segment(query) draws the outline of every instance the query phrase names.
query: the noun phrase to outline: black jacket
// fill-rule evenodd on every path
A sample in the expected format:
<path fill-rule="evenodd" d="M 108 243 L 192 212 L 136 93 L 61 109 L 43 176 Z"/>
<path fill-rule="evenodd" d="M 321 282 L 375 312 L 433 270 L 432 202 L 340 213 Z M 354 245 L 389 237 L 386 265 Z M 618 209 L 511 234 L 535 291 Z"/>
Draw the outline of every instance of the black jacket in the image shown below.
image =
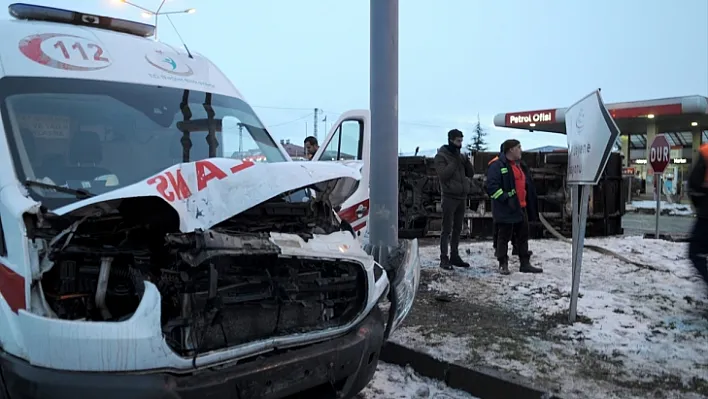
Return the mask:
<path fill-rule="evenodd" d="M 442 196 L 455 199 L 466 199 L 474 190 L 473 184 L 471 180 L 474 175 L 474 170 L 469 160 L 457 149 L 452 149 L 447 145 L 442 145 L 434 158 L 435 169 L 440 181 L 440 185 Z"/>
<path fill-rule="evenodd" d="M 492 200 L 492 212 L 494 223 L 520 223 L 523 219 L 523 215 L 518 196 L 516 196 L 516 187 L 513 169 L 502 150 L 499 155 L 498 159 L 489 166 L 487 173 L 487 192 Z M 519 161 L 519 165 L 524 172 L 526 184 L 526 209 L 529 221 L 538 220 L 538 204 L 536 191 L 530 171 L 525 162 Z"/>
<path fill-rule="evenodd" d="M 707 152 L 708 144 L 703 144 L 700 152 L 699 153 L 699 157 L 689 176 L 688 183 L 689 195 L 696 213 L 699 218 L 708 218 L 708 187 L 706 184 L 706 171 L 708 168 L 706 157 L 701 153 Z"/>

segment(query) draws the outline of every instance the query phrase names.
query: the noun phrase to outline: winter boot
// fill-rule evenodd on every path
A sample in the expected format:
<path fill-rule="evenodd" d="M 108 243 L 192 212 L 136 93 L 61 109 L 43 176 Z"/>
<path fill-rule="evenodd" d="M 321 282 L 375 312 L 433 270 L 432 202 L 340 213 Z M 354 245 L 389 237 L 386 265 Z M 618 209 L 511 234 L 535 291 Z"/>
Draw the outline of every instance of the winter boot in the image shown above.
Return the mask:
<path fill-rule="evenodd" d="M 544 271 L 540 268 L 538 268 L 531 265 L 529 259 L 527 258 L 525 259 L 521 259 L 520 264 L 520 272 L 525 273 L 541 273 Z"/>
<path fill-rule="evenodd" d="M 507 275 L 511 274 L 508 267 L 508 260 L 500 260 L 499 263 L 500 273 L 503 275 Z"/>
<path fill-rule="evenodd" d="M 447 255 L 441 255 L 440 258 L 440 267 L 445 270 L 451 270 L 454 268 L 453 267 L 450 262 L 450 260 Z"/>
<path fill-rule="evenodd" d="M 462 260 L 459 254 L 453 254 L 450 259 L 450 264 L 453 266 L 464 268 L 469 268 L 470 264 Z"/>

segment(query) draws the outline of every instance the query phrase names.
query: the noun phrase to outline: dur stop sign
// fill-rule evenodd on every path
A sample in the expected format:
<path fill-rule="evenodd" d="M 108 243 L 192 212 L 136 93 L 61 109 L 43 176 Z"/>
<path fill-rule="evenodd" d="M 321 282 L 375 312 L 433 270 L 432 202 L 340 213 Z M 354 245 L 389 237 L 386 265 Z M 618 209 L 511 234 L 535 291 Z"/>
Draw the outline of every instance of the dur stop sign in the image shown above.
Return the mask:
<path fill-rule="evenodd" d="M 664 135 L 657 135 L 652 142 L 649 152 L 649 163 L 655 174 L 662 174 L 670 162 L 670 145 Z"/>

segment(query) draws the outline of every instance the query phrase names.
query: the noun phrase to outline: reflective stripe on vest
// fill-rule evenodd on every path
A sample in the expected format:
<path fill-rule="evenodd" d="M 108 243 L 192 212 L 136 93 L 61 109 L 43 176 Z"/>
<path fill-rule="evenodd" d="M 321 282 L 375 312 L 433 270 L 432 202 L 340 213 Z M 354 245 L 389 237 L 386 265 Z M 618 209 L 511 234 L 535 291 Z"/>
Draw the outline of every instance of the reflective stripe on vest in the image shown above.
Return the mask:
<path fill-rule="evenodd" d="M 497 190 L 491 195 L 492 200 L 493 199 L 497 199 L 503 195 L 505 193 L 504 192 L 501 188 Z M 512 189 L 508 194 L 509 197 L 513 197 L 516 193 L 516 189 Z"/>

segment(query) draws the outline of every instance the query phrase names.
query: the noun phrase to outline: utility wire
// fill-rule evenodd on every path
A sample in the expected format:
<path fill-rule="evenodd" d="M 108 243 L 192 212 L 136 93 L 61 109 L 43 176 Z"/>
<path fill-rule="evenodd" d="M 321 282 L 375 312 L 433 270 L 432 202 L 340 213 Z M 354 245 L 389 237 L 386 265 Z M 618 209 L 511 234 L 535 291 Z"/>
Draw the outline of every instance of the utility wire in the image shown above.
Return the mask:
<path fill-rule="evenodd" d="M 430 123 L 422 121 L 403 120 L 399 119 L 399 124 L 404 125 L 422 127 L 440 129 L 449 129 L 456 126 L 464 125 L 474 126 L 478 122 L 457 122 L 443 125 L 434 123 Z M 256 108 L 278 110 L 293 110 L 308 111 L 314 108 L 289 107 L 281 106 L 259 105 L 255 105 L 251 108 Z M 318 112 L 325 115 L 330 114 L 340 116 L 342 112 L 330 111 L 320 108 Z M 300 120 L 312 115 L 312 113 L 292 121 L 283 123 L 286 124 Z M 279 126 L 283 124 L 269 126 L 272 127 Z"/>
<path fill-rule="evenodd" d="M 270 109 L 281 110 L 297 110 L 306 111 L 311 110 L 315 107 L 311 108 L 306 108 L 292 107 L 272 106 L 265 106 L 253 105 L 252 108 Z"/>
<path fill-rule="evenodd" d="M 412 121 L 402 120 L 399 119 L 399 124 L 413 126 L 433 128 L 448 129 L 456 125 L 473 125 L 477 122 L 463 123 L 452 123 L 448 125 L 444 125 L 432 123 L 416 121 Z M 285 107 L 277 106 L 254 105 L 252 108 L 268 109 L 277 110 L 297 110 L 306 111 L 314 108 Z M 323 109 L 319 109 L 320 113 L 328 115 L 341 115 L 341 112 L 332 111 L 328 111 Z M 301 118 L 291 121 L 294 122 L 304 118 L 313 114 L 311 113 Z M 284 124 L 291 123 L 289 122 L 285 122 Z M 273 125 L 278 127 L 280 125 Z"/>
<path fill-rule="evenodd" d="M 269 129 L 275 127 L 281 126 L 296 122 L 312 116 L 314 113 L 312 112 L 308 114 L 307 114 L 292 120 L 276 124 L 265 126 Z"/>

